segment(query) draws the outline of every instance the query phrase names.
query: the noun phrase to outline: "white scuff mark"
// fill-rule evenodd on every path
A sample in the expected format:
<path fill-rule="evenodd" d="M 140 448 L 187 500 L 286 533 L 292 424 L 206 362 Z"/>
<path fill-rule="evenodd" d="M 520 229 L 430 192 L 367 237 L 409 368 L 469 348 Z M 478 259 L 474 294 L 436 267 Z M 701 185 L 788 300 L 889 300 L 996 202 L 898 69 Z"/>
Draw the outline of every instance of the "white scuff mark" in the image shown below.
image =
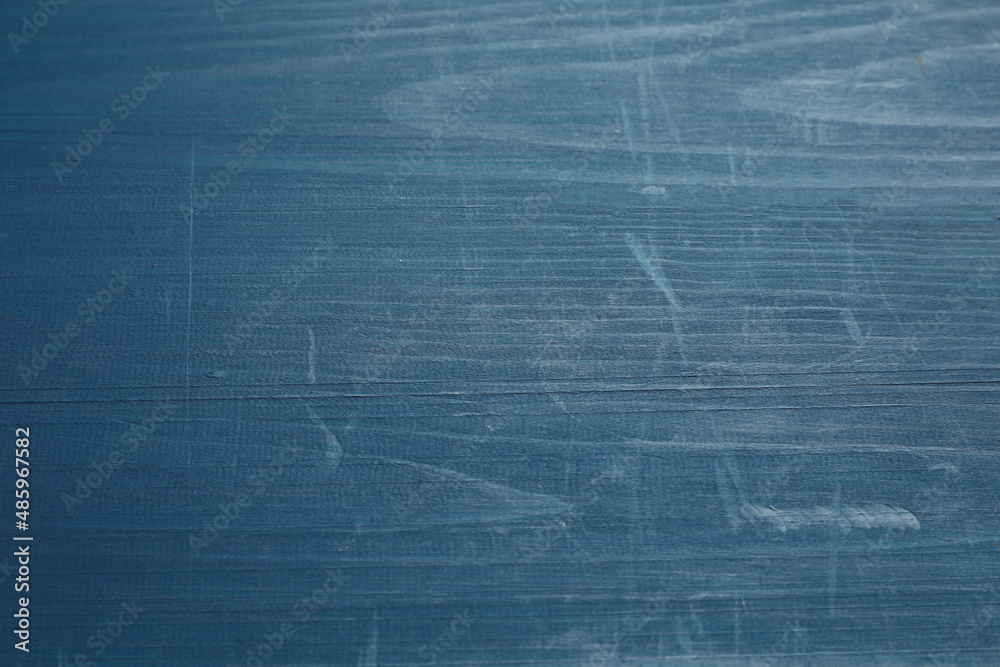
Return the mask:
<path fill-rule="evenodd" d="M 681 305 L 668 280 L 651 262 L 644 248 L 640 246 L 632 234 L 628 233 L 625 236 L 625 241 L 635 257 L 653 281 L 663 292 L 672 306 L 678 313 L 682 312 Z"/>
<path fill-rule="evenodd" d="M 863 336 L 855 317 L 849 307 L 841 310 L 842 319 L 851 337 L 857 345 L 861 345 L 863 342 Z"/>
<path fill-rule="evenodd" d="M 920 523 L 917 517 L 907 509 L 881 504 L 872 504 L 861 506 L 842 506 L 839 487 L 834 499 L 834 507 L 820 507 L 788 509 L 779 509 L 771 505 L 766 506 L 751 504 L 747 500 L 735 461 L 725 455 L 721 458 L 725 468 L 717 462 L 715 468 L 718 487 L 729 522 L 734 531 L 744 522 L 767 524 L 783 533 L 808 528 L 827 527 L 845 533 L 855 529 L 884 529 L 897 528 L 905 530 L 920 530 Z M 835 574 L 830 574 L 831 580 L 835 582 Z"/>
<path fill-rule="evenodd" d="M 311 418 L 315 421 L 326 437 L 327 451 L 327 456 L 332 460 L 334 468 L 338 467 L 343 457 L 343 450 L 338 440 L 335 435 L 326 425 L 320 416 L 316 413 L 312 407 L 307 405 Z"/>
<path fill-rule="evenodd" d="M 877 504 L 855 507 L 844 507 L 838 510 L 826 507 L 815 507 L 807 509 L 772 509 L 768 507 L 748 504 L 740 507 L 740 513 L 743 518 L 749 521 L 768 524 L 782 532 L 794 531 L 814 527 L 836 527 L 845 533 L 855 529 L 884 529 L 895 528 L 914 530 L 920 530 L 920 522 L 914 514 L 906 509 Z"/>
<path fill-rule="evenodd" d="M 729 488 L 724 474 L 720 465 L 716 462 L 715 467 L 718 486 L 720 493 L 731 528 L 735 531 L 739 528 L 742 523 L 741 515 L 739 508 L 732 495 Z"/>
<path fill-rule="evenodd" d="M 641 189 L 642 194 L 655 195 L 666 195 L 666 188 L 659 186 L 647 186 Z"/>
<path fill-rule="evenodd" d="M 604 22 L 604 33 L 606 36 L 607 43 L 610 60 L 613 64 L 616 60 L 613 39 L 613 32 L 611 29 L 606 3 L 602 2 L 602 10 Z"/>
<path fill-rule="evenodd" d="M 631 233 L 626 233 L 624 237 L 627 245 L 640 264 L 653 281 L 666 296 L 672 307 L 671 315 L 674 334 L 682 360 L 686 363 L 688 362 L 680 321 L 680 315 L 682 311 L 681 305 L 668 280 L 657 267 L 652 264 L 644 248 L 639 244 Z"/>
<path fill-rule="evenodd" d="M 850 84 L 857 89 L 865 89 L 869 88 L 880 89 L 896 89 L 906 87 L 912 84 L 908 81 L 904 80 L 896 80 L 892 81 L 857 82 Z"/>

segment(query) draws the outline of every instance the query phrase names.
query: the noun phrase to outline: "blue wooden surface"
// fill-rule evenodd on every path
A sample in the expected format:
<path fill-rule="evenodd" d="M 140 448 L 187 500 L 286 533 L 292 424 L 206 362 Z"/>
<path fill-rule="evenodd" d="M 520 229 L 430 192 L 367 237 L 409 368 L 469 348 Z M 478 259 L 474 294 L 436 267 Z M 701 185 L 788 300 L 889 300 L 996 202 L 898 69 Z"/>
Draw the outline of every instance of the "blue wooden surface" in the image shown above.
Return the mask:
<path fill-rule="evenodd" d="M 834 3 L 748 0 L 733 3 L 380 1 L 73 2 L 31 32 L 37 3 L 4 3 L 0 79 L 2 417 L 10 448 L 0 490 L 14 536 L 14 428 L 32 429 L 31 655 L 13 649 L 14 594 L 6 547 L 0 605 L 7 620 L 0 665 L 711 665 L 1000 664 L 1000 539 L 997 514 L 998 232 L 1000 8 L 983 0 Z M 137 612 L 116 627 L 124 602 Z"/>

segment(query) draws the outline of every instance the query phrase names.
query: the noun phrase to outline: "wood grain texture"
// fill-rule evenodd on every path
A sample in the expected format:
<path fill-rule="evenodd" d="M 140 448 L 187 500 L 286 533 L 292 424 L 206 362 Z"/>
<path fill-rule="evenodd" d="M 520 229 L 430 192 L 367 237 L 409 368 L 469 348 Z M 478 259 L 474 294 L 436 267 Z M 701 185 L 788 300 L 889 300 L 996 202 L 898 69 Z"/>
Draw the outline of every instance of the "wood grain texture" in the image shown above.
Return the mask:
<path fill-rule="evenodd" d="M 1000 664 L 1000 541 L 997 509 L 1000 245 L 998 184 L 1000 8 L 982 0 L 835 3 L 743 0 L 730 3 L 402 0 L 86 3 L 63 4 L 34 34 L 25 26 L 39 5 L 15 1 L 0 8 L 0 28 L 20 36 L 0 49 L 0 153 L 4 433 L 26 425 L 32 431 L 32 654 L 0 645 L 0 665 L 122 665 L 977 665 Z M 0 508 L 13 503 L 14 471 L 0 475 Z M 142 610 L 126 628 L 114 627 L 124 602 Z M 14 610 L 16 593 L 0 581 L 0 608 Z"/>

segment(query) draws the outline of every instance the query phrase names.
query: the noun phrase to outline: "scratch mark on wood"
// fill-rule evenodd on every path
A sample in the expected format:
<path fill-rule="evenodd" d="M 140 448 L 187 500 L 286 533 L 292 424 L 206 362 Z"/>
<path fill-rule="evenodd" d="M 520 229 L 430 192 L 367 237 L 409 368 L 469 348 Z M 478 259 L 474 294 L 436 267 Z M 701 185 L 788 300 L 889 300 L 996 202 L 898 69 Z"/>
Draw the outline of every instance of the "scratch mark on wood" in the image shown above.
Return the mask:
<path fill-rule="evenodd" d="M 839 546 L 840 532 L 834 524 L 831 524 L 831 542 L 828 566 L 827 590 L 828 594 L 828 611 L 832 616 L 835 611 L 835 606 L 837 583 Z M 834 495 L 833 508 L 835 515 L 839 515 L 842 513 L 841 504 L 841 485 L 837 484 Z"/>
<path fill-rule="evenodd" d="M 719 490 L 729 522 L 733 530 L 736 531 L 742 523 L 741 513 L 731 493 L 721 466 L 717 461 L 715 467 L 717 483 Z"/>
<path fill-rule="evenodd" d="M 359 656 L 358 667 L 378 667 L 378 642 L 379 638 L 378 621 L 378 610 L 376 609 L 373 613 L 372 628 L 368 643 Z"/>
<path fill-rule="evenodd" d="M 624 99 L 620 103 L 620 110 L 624 129 L 625 129 L 627 141 L 633 163 L 637 159 L 635 147 L 628 111 Z"/>
<path fill-rule="evenodd" d="M 631 251 L 644 269 L 653 281 L 663 292 L 673 307 L 679 313 L 683 312 L 681 306 L 668 280 L 651 262 L 645 251 L 638 243 L 632 234 L 629 233 L 625 235 L 625 239 Z"/>
<path fill-rule="evenodd" d="M 918 53 L 915 57 L 920 67 L 922 73 L 925 79 L 929 80 L 925 66 L 920 55 Z"/>
<path fill-rule="evenodd" d="M 191 366 L 191 339 L 192 317 L 193 287 L 193 219 L 194 215 L 193 198 L 195 163 L 195 149 L 192 143 L 190 158 L 189 187 L 189 206 L 188 273 L 187 323 L 186 327 L 185 344 L 185 428 L 187 444 L 187 465 L 191 466 L 192 448 L 188 431 L 190 420 L 190 394 L 191 384 L 190 380 Z"/>
<path fill-rule="evenodd" d="M 307 327 L 309 338 L 308 363 L 308 379 L 309 383 L 314 384 L 316 381 L 315 366 L 315 354 L 316 350 L 314 333 L 312 327 Z"/>
<path fill-rule="evenodd" d="M 327 443 L 326 453 L 329 458 L 333 460 L 334 466 L 338 466 L 343 457 L 344 453 L 340 443 L 336 436 L 326 425 L 323 420 L 308 403 L 306 406 L 311 417 L 324 434 L 326 438 L 326 445 Z"/>
<path fill-rule="evenodd" d="M 863 338 L 862 333 L 853 313 L 850 308 L 844 308 L 841 312 L 842 318 L 849 333 L 854 342 L 860 346 L 863 344 Z"/>

